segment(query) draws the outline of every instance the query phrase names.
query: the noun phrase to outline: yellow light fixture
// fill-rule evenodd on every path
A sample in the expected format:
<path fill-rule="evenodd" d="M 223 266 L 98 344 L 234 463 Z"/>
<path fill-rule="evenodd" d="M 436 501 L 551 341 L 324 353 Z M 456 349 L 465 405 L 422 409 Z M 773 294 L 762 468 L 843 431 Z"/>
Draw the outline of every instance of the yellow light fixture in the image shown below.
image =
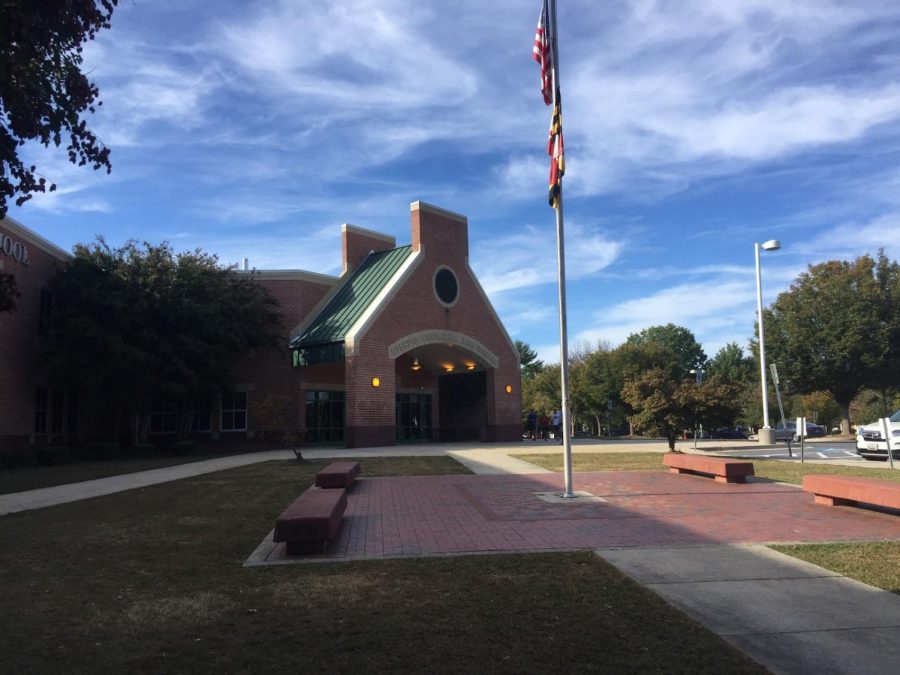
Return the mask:
<path fill-rule="evenodd" d="M 416 372 L 420 371 L 422 367 L 417 357 L 415 357 L 413 362 L 411 366 L 411 370 Z"/>
<path fill-rule="evenodd" d="M 450 365 L 445 365 L 444 368 L 445 372 L 449 373 L 454 371 L 454 367 L 451 363 Z"/>
<path fill-rule="evenodd" d="M 512 392 L 512 386 L 508 384 L 508 385 L 505 386 L 505 390 L 507 394 L 511 394 Z"/>
<path fill-rule="evenodd" d="M 377 377 L 373 377 L 371 383 L 374 388 L 376 388 L 380 387 L 380 378 L 376 376 Z"/>
<path fill-rule="evenodd" d="M 476 364 L 472 363 L 470 363 L 466 365 L 467 369 L 467 370 L 472 371 L 476 368 Z"/>

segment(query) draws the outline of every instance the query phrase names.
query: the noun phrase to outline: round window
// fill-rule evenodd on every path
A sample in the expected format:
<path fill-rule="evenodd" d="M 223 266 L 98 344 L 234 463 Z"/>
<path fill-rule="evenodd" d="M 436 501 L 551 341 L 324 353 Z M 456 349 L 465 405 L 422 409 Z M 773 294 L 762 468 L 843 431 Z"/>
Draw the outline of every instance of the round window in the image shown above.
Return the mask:
<path fill-rule="evenodd" d="M 456 276 L 451 269 L 445 267 L 439 269 L 436 273 L 434 279 L 434 289 L 438 298 L 443 304 L 448 305 L 454 304 L 458 296 L 458 284 Z"/>

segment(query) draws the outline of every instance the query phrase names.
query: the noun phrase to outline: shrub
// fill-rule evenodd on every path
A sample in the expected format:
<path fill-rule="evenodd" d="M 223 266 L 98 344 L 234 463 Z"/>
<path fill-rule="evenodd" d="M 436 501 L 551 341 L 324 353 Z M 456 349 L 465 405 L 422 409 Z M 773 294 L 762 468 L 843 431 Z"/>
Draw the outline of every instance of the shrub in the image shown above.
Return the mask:
<path fill-rule="evenodd" d="M 87 450 L 89 455 L 99 460 L 110 460 L 119 456 L 121 452 L 121 445 L 116 442 L 99 442 L 87 445 Z"/>
<path fill-rule="evenodd" d="M 130 457 L 151 457 L 155 455 L 156 449 L 152 443 L 137 443 L 139 444 L 134 444 L 128 447 L 126 453 Z"/>
<path fill-rule="evenodd" d="M 35 449 L 37 462 L 40 466 L 46 466 L 60 464 L 67 462 L 70 458 L 69 446 L 51 446 L 39 446 Z"/>
<path fill-rule="evenodd" d="M 182 456 L 188 454 L 195 449 L 197 445 L 195 441 L 187 440 L 182 440 L 174 443 L 171 447 L 173 454 L 177 456 Z"/>

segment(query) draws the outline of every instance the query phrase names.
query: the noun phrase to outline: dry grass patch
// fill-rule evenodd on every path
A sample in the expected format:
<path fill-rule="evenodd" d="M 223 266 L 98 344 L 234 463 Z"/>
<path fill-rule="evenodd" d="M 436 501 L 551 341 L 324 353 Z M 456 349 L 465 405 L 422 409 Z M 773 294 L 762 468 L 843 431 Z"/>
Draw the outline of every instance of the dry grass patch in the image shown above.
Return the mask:
<path fill-rule="evenodd" d="M 804 475 L 827 474 L 865 477 L 900 482 L 900 471 L 887 468 L 861 467 L 856 467 L 833 464 L 816 464 L 770 460 L 763 460 L 753 459 L 754 465 L 757 476 L 773 480 L 801 485 Z"/>
<path fill-rule="evenodd" d="M 663 453 L 572 453 L 573 471 L 585 472 L 604 471 L 659 470 L 663 468 L 662 459 Z M 516 458 L 550 470 L 562 472 L 563 468 L 563 456 L 561 452 L 551 454 L 520 454 L 512 455 Z"/>
<path fill-rule="evenodd" d="M 892 470 L 888 468 L 856 467 L 834 464 L 829 465 L 752 458 L 756 477 L 782 482 L 801 485 L 804 475 L 821 474 L 830 474 L 868 477 L 900 482 L 900 470 Z M 662 459 L 664 453 L 573 453 L 573 469 L 580 472 L 607 471 L 660 470 L 665 470 Z M 563 471 L 563 453 L 553 454 L 533 454 L 513 455 L 517 458 L 554 471 Z"/>
<path fill-rule="evenodd" d="M 762 673 L 763 669 L 654 595 L 589 553 L 480 556 L 243 568 L 242 564 L 285 506 L 312 482 L 315 472 L 327 462 L 289 462 L 254 465 L 215 474 L 215 482 L 188 479 L 99 498 L 0 518 L 0 614 L 7 618 L 0 636 L 5 671 L 18 673 L 75 672 L 368 672 L 545 672 L 562 671 L 667 673 L 671 672 Z M 361 460 L 363 476 L 467 472 L 450 458 L 385 459 Z"/>
<path fill-rule="evenodd" d="M 771 545 L 774 550 L 790 555 L 871 585 L 900 595 L 900 541 L 841 544 L 791 545 Z"/>

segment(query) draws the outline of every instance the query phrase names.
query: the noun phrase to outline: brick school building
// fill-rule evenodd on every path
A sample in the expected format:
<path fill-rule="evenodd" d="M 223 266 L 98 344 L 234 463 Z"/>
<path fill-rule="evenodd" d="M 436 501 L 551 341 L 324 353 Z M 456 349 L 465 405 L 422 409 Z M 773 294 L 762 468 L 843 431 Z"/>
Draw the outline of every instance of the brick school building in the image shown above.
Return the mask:
<path fill-rule="evenodd" d="M 343 274 L 334 276 L 299 270 L 257 270 L 251 277 L 280 302 L 283 349 L 251 354 L 238 366 L 233 388 L 201 403 L 195 413 L 192 436 L 200 442 L 219 443 L 274 435 L 271 419 L 261 411 L 274 400 L 288 402 L 282 425 L 305 445 L 328 444 L 361 447 L 419 442 L 464 441 L 521 441 L 521 399 L 518 353 L 468 263 L 468 226 L 466 217 L 417 201 L 411 205 L 411 243 L 398 247 L 393 237 L 350 225 L 341 227 Z M 83 392 L 57 390 L 48 385 L 40 360 L 40 349 L 53 299 L 46 288 L 57 266 L 67 262 L 69 254 L 13 220 L 0 220 L 0 271 L 14 274 L 20 295 L 15 312 L 0 314 L 0 451 L 26 452 L 46 445 L 73 445 L 92 441 L 96 430 L 87 428 L 84 411 L 89 404 Z M 150 439 L 161 446 L 174 440 L 175 409 L 161 398 L 151 416 Z"/>

